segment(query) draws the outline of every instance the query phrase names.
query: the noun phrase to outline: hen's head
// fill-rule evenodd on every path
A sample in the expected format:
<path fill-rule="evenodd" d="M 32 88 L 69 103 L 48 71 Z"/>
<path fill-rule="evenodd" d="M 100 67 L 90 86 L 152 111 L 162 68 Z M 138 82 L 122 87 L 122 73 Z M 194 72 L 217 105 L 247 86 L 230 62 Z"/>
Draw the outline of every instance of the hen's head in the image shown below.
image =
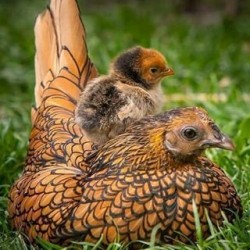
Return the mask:
<path fill-rule="evenodd" d="M 167 76 L 174 74 L 174 71 L 168 66 L 166 61 L 163 55 L 159 52 L 157 50 L 145 48 L 138 46 L 124 52 L 117 57 L 113 64 L 113 68 L 112 69 L 115 73 L 120 75 L 141 85 L 146 89 L 150 89 L 159 84 L 162 79 Z"/>
<path fill-rule="evenodd" d="M 144 130 L 147 134 L 152 147 L 155 143 L 155 147 L 162 147 L 177 159 L 187 159 L 194 156 L 199 156 L 205 149 L 215 147 L 229 150 L 233 150 L 234 146 L 231 140 L 227 136 L 223 134 L 213 120 L 208 116 L 207 112 L 203 109 L 195 107 L 190 107 L 186 108 L 178 108 L 159 114 L 159 115 L 147 117 L 137 122 L 127 130 L 137 134 Z"/>
<path fill-rule="evenodd" d="M 215 123 L 210 118 L 205 110 L 197 107 L 190 107 L 186 108 L 178 108 L 167 111 L 160 114 L 143 118 L 127 128 L 126 132 L 108 141 L 94 154 L 89 158 L 92 165 L 99 169 L 106 167 L 113 168 L 124 168 L 128 167 L 129 171 L 139 168 L 158 169 L 167 165 L 184 163 L 184 164 L 196 161 L 197 157 L 200 156 L 205 149 L 215 147 L 229 150 L 233 150 L 234 146 L 231 140 L 221 132 Z"/>
<path fill-rule="evenodd" d="M 164 137 L 164 144 L 167 149 L 174 155 L 179 156 L 199 155 L 203 151 L 208 148 L 216 147 L 229 150 L 233 150 L 234 146 L 231 140 L 219 130 L 218 126 L 209 118 L 207 112 L 200 108 L 185 108 L 183 109 L 179 109 L 178 114 L 172 116 L 172 118 L 170 114 L 170 122 L 167 130 Z"/>

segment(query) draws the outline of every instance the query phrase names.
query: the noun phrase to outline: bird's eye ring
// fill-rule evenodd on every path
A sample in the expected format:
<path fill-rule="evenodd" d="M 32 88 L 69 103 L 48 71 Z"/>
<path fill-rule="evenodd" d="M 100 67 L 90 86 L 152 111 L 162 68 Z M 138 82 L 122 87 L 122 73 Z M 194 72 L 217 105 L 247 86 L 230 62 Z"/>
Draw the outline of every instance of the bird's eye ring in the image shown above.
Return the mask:
<path fill-rule="evenodd" d="M 150 71 L 153 75 L 154 74 L 158 72 L 158 68 L 154 67 L 152 67 L 151 69 L 150 67 Z"/>
<path fill-rule="evenodd" d="M 197 130 L 195 128 L 191 127 L 187 127 L 186 129 L 185 127 L 182 131 L 182 134 L 185 138 L 189 140 L 193 140 L 197 138 L 198 134 Z"/>

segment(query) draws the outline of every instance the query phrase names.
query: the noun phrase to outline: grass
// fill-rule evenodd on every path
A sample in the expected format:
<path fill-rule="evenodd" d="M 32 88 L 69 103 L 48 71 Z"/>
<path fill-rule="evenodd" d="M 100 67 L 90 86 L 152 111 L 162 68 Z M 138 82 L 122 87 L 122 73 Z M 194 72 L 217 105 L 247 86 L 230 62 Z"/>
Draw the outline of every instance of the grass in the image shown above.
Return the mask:
<path fill-rule="evenodd" d="M 166 95 L 165 109 L 180 106 L 201 106 L 207 109 L 210 114 L 225 133 L 232 137 L 237 147 L 234 152 L 228 152 L 217 150 L 211 150 L 207 152 L 207 156 L 220 165 L 233 180 L 241 197 L 244 208 L 244 217 L 233 224 L 225 223 L 225 227 L 216 230 L 211 226 L 212 235 L 206 241 L 200 236 L 197 244 L 186 246 L 155 246 L 153 234 L 150 243 L 145 243 L 148 249 L 250 249 L 250 138 L 250 115 L 249 111 L 250 95 L 249 73 L 250 69 L 250 17 L 244 14 L 234 19 L 221 17 L 215 24 L 204 24 L 195 16 L 191 17 L 179 13 L 174 6 L 163 4 L 154 4 L 149 1 L 143 1 L 144 6 L 139 8 L 139 2 L 131 1 L 126 4 L 102 4 L 100 0 L 91 5 L 85 1 L 80 3 L 88 35 L 88 44 L 91 57 L 101 73 L 105 73 L 112 58 L 120 51 L 137 44 L 158 49 L 166 55 L 170 65 L 174 68 L 176 75 L 165 80 L 163 84 Z M 11 231 L 6 211 L 8 191 L 11 185 L 20 174 L 23 168 L 31 125 L 30 120 L 30 108 L 33 102 L 34 72 L 33 58 L 34 54 L 34 45 L 33 28 L 35 17 L 45 7 L 43 1 L 35 1 L 21 0 L 11 4 L 6 1 L 1 1 L 0 8 L 0 151 L 0 249 L 36 249 L 23 241 L 25 237 L 20 233 Z M 88 243 L 78 243 L 66 249 L 101 249 L 99 244 L 92 245 Z M 39 244 L 41 249 L 61 249 L 61 248 L 41 240 Z M 121 243 L 112 243 L 108 249 L 127 249 Z M 215 94 L 215 98 L 210 97 Z"/>

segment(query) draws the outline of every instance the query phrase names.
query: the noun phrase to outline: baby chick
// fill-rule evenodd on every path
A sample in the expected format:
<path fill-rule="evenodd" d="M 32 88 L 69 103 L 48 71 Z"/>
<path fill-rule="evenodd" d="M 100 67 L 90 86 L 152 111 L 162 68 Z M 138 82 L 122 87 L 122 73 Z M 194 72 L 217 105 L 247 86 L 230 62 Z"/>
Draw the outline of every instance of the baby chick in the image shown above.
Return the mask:
<path fill-rule="evenodd" d="M 163 100 L 163 95 L 161 87 L 161 81 L 164 77 L 175 74 L 173 70 L 169 68 L 163 55 L 156 50 L 138 46 L 124 52 L 118 56 L 110 67 L 110 71 L 108 75 L 98 77 L 90 81 L 81 96 L 77 106 L 75 115 L 76 121 L 85 131 L 88 137 L 97 144 L 102 144 L 108 140 L 123 132 L 132 122 L 140 119 L 147 115 L 155 114 L 161 111 Z"/>

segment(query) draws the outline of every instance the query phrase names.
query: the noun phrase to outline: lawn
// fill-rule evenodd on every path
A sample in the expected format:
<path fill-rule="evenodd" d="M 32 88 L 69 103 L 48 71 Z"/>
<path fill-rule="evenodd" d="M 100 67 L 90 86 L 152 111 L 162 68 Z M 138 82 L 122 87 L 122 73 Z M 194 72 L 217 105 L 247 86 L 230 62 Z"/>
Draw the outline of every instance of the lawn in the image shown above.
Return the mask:
<path fill-rule="evenodd" d="M 147 47 L 152 47 L 161 51 L 175 71 L 175 76 L 166 79 L 163 83 L 166 98 L 165 109 L 180 106 L 200 106 L 205 108 L 225 133 L 233 139 L 236 145 L 235 151 L 209 150 L 207 156 L 222 167 L 232 179 L 236 186 L 241 198 L 244 209 L 244 216 L 233 225 L 226 224 L 224 228 L 217 231 L 212 231 L 212 236 L 205 240 L 201 237 L 196 245 L 172 247 L 168 246 L 154 246 L 154 235 L 147 247 L 153 249 L 250 249 L 250 114 L 249 110 L 250 102 L 250 23 L 249 6 L 243 9 L 240 15 L 235 17 L 226 17 L 216 9 L 211 8 L 209 12 L 188 14 L 183 12 L 179 6 L 166 4 L 166 1 L 129 1 L 123 4 L 118 1 L 94 1 L 90 3 L 79 1 L 88 36 L 87 41 L 91 58 L 101 74 L 107 72 L 108 66 L 113 57 L 121 51 L 138 44 Z M 6 0 L 0 2 L 0 153 L 0 249 L 29 249 L 22 234 L 11 231 L 6 210 L 8 191 L 14 181 L 21 173 L 23 168 L 31 126 L 30 117 L 30 110 L 34 100 L 33 94 L 34 82 L 34 66 L 33 59 L 35 51 L 34 44 L 33 28 L 36 15 L 44 9 L 45 5 L 44 1 L 14 1 L 15 5 Z M 62 248 L 41 242 L 41 249 L 60 249 Z M 122 249 L 121 243 L 110 245 L 110 249 Z M 79 249 L 88 249 L 88 244 L 81 244 Z"/>

